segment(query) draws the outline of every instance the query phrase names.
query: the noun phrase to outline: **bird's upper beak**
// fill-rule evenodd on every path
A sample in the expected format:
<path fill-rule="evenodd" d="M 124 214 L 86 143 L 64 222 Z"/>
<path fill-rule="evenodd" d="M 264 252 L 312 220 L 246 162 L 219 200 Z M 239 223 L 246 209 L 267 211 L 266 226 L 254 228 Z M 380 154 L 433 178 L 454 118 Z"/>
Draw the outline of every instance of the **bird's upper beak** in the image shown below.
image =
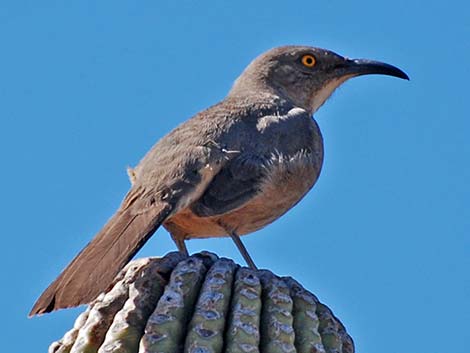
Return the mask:
<path fill-rule="evenodd" d="M 392 65 L 377 61 L 370 60 L 364 59 L 345 59 L 344 64 L 339 67 L 340 75 L 351 75 L 356 76 L 372 74 L 378 74 L 392 76 L 397 77 L 403 79 L 410 80 L 407 74 L 398 68 Z"/>

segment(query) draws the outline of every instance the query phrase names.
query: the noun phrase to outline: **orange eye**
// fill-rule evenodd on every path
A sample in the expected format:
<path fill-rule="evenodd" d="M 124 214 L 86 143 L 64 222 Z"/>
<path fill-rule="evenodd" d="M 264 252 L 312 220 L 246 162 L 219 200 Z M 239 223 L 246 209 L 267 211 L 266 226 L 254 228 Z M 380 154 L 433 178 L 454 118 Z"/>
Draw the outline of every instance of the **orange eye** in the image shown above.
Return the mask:
<path fill-rule="evenodd" d="M 314 56 L 310 54 L 307 54 L 302 57 L 301 61 L 303 65 L 309 68 L 311 68 L 316 65 L 316 60 Z"/>

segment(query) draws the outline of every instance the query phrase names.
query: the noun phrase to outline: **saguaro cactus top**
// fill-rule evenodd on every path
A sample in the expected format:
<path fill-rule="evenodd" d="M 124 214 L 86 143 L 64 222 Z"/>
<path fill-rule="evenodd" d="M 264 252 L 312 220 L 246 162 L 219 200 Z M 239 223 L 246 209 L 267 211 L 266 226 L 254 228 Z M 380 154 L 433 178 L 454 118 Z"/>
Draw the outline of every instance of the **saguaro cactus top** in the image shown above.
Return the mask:
<path fill-rule="evenodd" d="M 315 296 L 290 277 L 279 277 L 266 270 L 254 270 L 235 264 L 232 260 L 218 257 L 211 253 L 203 252 L 187 258 L 178 253 L 170 253 L 161 258 L 149 258 L 132 261 L 119 275 L 110 291 L 99 296 L 77 319 L 73 328 L 60 340 L 52 344 L 49 349 L 50 353 L 106 352 L 135 353 L 139 352 L 196 353 L 350 353 L 354 352 L 354 343 L 341 323 L 324 304 L 320 303 Z"/>

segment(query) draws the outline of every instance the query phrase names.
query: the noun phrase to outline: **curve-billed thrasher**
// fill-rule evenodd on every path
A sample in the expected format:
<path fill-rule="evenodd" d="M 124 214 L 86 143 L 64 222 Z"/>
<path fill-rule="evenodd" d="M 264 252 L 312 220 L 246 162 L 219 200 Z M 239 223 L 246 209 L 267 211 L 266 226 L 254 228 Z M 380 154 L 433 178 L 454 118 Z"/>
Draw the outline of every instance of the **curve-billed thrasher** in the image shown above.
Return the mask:
<path fill-rule="evenodd" d="M 408 79 L 407 75 L 396 67 L 379 62 L 366 60 L 352 60 L 323 49 L 301 46 L 285 46 L 270 50 L 254 60 L 236 81 L 224 100 L 191 118 L 161 139 L 147 154 L 135 169 L 128 171 L 133 185 L 118 210 L 98 234 L 74 259 L 51 285 L 45 290 L 32 309 L 30 315 L 44 313 L 89 302 L 108 288 L 116 275 L 144 244 L 161 224 L 168 230 L 180 251 L 187 253 L 184 240 L 192 238 L 231 236 L 250 266 L 255 267 L 238 236 L 260 229 L 280 217 L 298 202 L 314 184 L 320 172 L 323 158 L 323 145 L 321 133 L 312 115 L 328 98 L 337 87 L 349 78 L 367 74 L 382 74 Z"/>

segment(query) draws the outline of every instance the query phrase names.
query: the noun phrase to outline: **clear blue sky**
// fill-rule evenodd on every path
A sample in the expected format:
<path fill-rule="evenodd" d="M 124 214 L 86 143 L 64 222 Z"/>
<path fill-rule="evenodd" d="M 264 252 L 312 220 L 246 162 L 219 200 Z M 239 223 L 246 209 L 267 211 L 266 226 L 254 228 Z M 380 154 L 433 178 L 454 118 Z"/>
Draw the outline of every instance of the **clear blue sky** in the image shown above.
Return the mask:
<path fill-rule="evenodd" d="M 0 2 L 0 130 L 2 242 L 1 266 L 2 350 L 6 352 L 44 352 L 50 342 L 61 337 L 84 308 L 62 311 L 32 319 L 26 317 L 35 299 L 111 215 L 129 186 L 125 167 L 135 165 L 156 140 L 196 112 L 222 99 L 239 73 L 258 54 L 276 45 L 303 44 L 328 48 L 347 56 L 377 59 L 399 66 L 411 76 L 411 82 L 380 76 L 361 77 L 347 82 L 315 116 L 324 134 L 326 149 L 325 164 L 318 184 L 298 206 L 281 219 L 259 232 L 243 239 L 258 265 L 283 275 L 293 275 L 335 311 L 355 340 L 358 353 L 470 352 L 470 288 L 470 123 L 468 83 L 470 76 L 470 5 L 466 2 L 400 0 L 384 2 L 370 0 L 348 2 L 326 1 L 246 1 L 219 2 L 187 1 L 46 1 L 4 0 Z M 206 249 L 242 261 L 230 239 L 190 241 L 190 251 Z M 138 256 L 161 255 L 175 248 L 167 233 L 160 229 Z"/>

